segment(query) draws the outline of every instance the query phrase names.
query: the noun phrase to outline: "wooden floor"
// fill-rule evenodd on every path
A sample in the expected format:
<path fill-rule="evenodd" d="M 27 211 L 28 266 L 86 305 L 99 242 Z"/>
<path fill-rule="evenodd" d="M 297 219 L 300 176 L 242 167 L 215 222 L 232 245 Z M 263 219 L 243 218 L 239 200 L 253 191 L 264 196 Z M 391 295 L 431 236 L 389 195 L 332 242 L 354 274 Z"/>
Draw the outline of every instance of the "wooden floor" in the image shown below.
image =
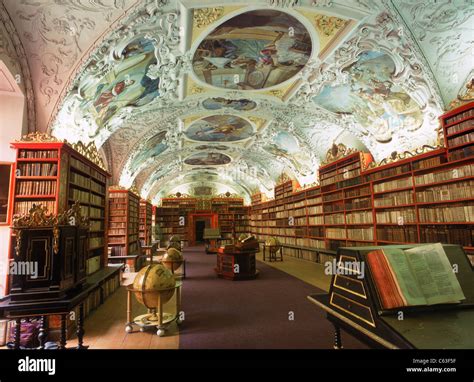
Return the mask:
<path fill-rule="evenodd" d="M 165 337 L 158 337 L 153 331 L 142 333 L 137 330 L 130 334 L 125 333 L 126 315 L 126 287 L 122 287 L 108 298 L 103 305 L 89 315 L 85 322 L 85 345 L 89 345 L 90 349 L 177 349 L 179 345 L 179 331 L 175 323 L 171 325 Z M 283 262 L 264 262 L 267 264 L 319 288 L 325 290 L 329 290 L 330 276 L 325 275 L 323 265 L 290 257 L 285 257 Z M 133 298 L 133 316 L 145 313 L 145 308 Z M 256 257 L 261 261 L 261 253 Z M 169 306 L 174 306 L 172 300 Z"/>
<path fill-rule="evenodd" d="M 177 349 L 179 345 L 179 334 L 175 323 L 171 324 L 166 336 L 162 337 L 156 336 L 155 331 L 145 332 L 140 332 L 137 327 L 133 333 L 125 333 L 126 315 L 126 288 L 123 286 L 112 295 L 96 310 L 89 315 L 85 322 L 85 345 L 89 345 L 90 349 Z M 133 315 L 135 316 L 146 313 L 146 309 L 133 298 Z M 169 305 L 174 306 L 173 301 L 170 301 Z"/>

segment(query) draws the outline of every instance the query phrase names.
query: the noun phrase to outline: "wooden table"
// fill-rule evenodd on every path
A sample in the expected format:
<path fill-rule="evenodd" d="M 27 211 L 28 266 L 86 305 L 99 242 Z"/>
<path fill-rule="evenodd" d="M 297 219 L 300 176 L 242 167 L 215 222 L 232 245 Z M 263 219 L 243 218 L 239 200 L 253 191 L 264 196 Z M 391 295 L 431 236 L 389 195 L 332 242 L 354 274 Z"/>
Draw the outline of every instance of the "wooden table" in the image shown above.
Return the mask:
<path fill-rule="evenodd" d="M 26 302 L 12 302 L 8 297 L 0 303 L 0 316 L 4 317 L 11 320 L 15 320 L 16 325 L 14 335 L 14 349 L 20 349 L 21 320 L 24 318 L 40 318 L 41 326 L 39 331 L 38 338 L 40 345 L 39 349 L 44 349 L 48 334 L 48 316 L 57 315 L 61 316 L 61 322 L 59 348 L 66 349 L 66 330 L 67 316 L 73 311 L 75 307 L 79 306 L 79 314 L 76 320 L 77 324 L 77 328 L 76 332 L 78 340 L 78 345 L 75 349 L 88 349 L 83 344 L 83 340 L 85 333 L 83 326 L 84 322 L 84 302 L 92 292 L 102 287 L 102 282 L 110 277 L 116 272 L 120 271 L 120 267 L 109 267 L 88 277 L 86 282 L 80 290 L 69 291 L 64 299 Z M 103 300 L 103 293 L 101 293 L 101 304 Z"/>
<path fill-rule="evenodd" d="M 255 256 L 258 250 L 253 250 L 251 251 L 235 251 L 226 253 L 221 251 L 217 252 L 217 265 L 215 270 L 218 277 L 234 281 L 241 280 L 254 279 L 258 276 L 259 272 L 256 268 L 256 261 Z"/>

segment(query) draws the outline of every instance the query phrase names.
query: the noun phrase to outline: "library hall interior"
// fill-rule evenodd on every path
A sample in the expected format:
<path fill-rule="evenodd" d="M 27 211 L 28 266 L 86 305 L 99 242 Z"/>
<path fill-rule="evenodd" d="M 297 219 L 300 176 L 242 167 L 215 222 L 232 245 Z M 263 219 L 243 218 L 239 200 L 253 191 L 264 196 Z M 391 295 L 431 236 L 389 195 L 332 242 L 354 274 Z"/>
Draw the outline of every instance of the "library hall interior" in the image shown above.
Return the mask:
<path fill-rule="evenodd" d="M 27 349 L 49 349 L 52 356 L 65 349 L 129 349 L 168 350 L 210 349 L 326 349 L 336 355 L 352 349 L 474 349 L 474 3 L 469 0 L 236 0 L 0 0 L 0 348 L 3 354 L 25 353 Z"/>

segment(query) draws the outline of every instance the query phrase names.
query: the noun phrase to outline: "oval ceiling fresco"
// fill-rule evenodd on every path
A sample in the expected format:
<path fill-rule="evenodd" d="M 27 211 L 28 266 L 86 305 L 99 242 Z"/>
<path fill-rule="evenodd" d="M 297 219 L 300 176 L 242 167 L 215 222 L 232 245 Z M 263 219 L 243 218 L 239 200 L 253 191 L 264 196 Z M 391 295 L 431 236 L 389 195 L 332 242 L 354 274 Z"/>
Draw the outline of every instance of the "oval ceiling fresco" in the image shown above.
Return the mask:
<path fill-rule="evenodd" d="M 214 152 L 200 152 L 202 153 L 197 153 L 190 156 L 184 160 L 184 163 L 190 165 L 206 166 L 223 165 L 227 164 L 231 162 L 231 158 L 225 154 Z"/>
<path fill-rule="evenodd" d="M 296 75 L 309 60 L 312 50 L 312 43 L 309 33 L 303 25 L 294 17 L 282 12 L 274 10 L 255 10 L 238 15 L 226 21 L 205 37 L 196 50 L 193 59 L 193 68 L 197 77 L 202 81 L 219 88 L 247 90 L 253 90 L 269 88 L 282 83 Z"/>
<path fill-rule="evenodd" d="M 253 128 L 249 122 L 237 116 L 223 115 L 218 115 L 214 116 L 211 116 L 195 121 L 185 132 L 186 137 L 192 140 L 210 142 L 234 142 L 249 138 L 253 135 Z"/>

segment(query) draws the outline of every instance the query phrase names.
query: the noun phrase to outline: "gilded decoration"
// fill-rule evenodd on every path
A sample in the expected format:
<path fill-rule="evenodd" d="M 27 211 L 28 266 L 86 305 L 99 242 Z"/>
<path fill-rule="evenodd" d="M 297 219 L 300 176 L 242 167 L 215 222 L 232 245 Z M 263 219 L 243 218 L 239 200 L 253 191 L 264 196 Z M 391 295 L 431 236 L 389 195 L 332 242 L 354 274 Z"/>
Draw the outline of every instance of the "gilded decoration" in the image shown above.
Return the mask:
<path fill-rule="evenodd" d="M 317 14 L 314 18 L 317 27 L 320 32 L 324 35 L 328 37 L 341 28 L 346 24 L 346 20 L 341 19 L 337 17 Z"/>
<path fill-rule="evenodd" d="M 440 148 L 440 146 L 423 145 L 423 146 L 411 151 L 406 151 L 399 153 L 396 151 L 392 152 L 392 153 L 389 157 L 384 159 L 377 163 L 375 161 L 370 163 L 368 167 L 373 168 L 377 167 L 396 162 L 402 160 L 414 157 L 418 155 L 426 153 Z"/>
<path fill-rule="evenodd" d="M 37 131 L 24 135 L 20 140 L 15 141 L 17 142 L 22 142 L 43 143 L 65 143 L 61 140 L 60 140 L 53 136 L 48 134 L 49 133 L 44 133 Z"/>
<path fill-rule="evenodd" d="M 57 254 L 59 250 L 59 236 L 60 232 L 58 227 L 61 225 L 70 225 L 75 226 L 88 227 L 89 223 L 87 218 L 82 216 L 80 203 L 76 201 L 69 210 L 57 215 L 49 214 L 47 207 L 40 204 L 34 204 L 27 214 L 15 216 L 13 220 L 13 230 L 16 235 L 16 243 L 15 252 L 18 257 L 22 241 L 22 230 L 26 229 L 43 228 L 51 227 L 53 230 L 53 250 L 54 254 Z"/>
<path fill-rule="evenodd" d="M 331 148 L 327 151 L 326 157 L 322 164 L 325 165 L 333 162 L 349 155 L 352 154 L 358 150 L 354 150 L 356 149 L 346 147 L 344 144 L 340 143 L 338 144 L 333 144 Z"/>
<path fill-rule="evenodd" d="M 82 155 L 101 168 L 101 169 L 106 170 L 106 167 L 102 158 L 100 155 L 94 142 L 90 142 L 90 143 L 86 145 L 80 141 L 79 142 L 72 144 L 71 145 L 73 149 L 74 149 Z"/>
<path fill-rule="evenodd" d="M 278 178 L 276 184 L 279 185 L 283 184 L 284 183 L 292 180 L 287 173 L 282 173 Z"/>
<path fill-rule="evenodd" d="M 203 28 L 211 24 L 223 16 L 224 11 L 224 7 L 215 7 L 213 8 L 205 8 L 195 9 L 193 16 L 194 23 L 197 28 Z"/>

